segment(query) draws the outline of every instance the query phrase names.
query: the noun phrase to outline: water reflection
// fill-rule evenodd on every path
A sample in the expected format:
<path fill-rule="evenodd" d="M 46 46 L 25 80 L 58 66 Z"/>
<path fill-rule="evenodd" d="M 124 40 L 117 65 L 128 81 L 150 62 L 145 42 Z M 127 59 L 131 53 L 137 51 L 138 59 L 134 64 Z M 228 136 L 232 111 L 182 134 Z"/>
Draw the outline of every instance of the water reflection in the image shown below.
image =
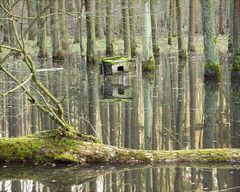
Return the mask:
<path fill-rule="evenodd" d="M 87 192 L 122 191 L 131 192 L 136 191 L 140 192 L 147 191 L 149 192 L 154 191 L 162 191 L 166 192 L 177 191 L 215 191 L 219 190 L 230 191 L 239 191 L 240 187 L 238 178 L 233 178 L 240 175 L 240 167 L 235 165 L 186 165 L 182 164 L 178 165 L 138 165 L 125 167 L 120 165 L 116 167 L 107 166 L 89 167 L 81 167 L 77 166 L 65 167 L 51 167 L 29 166 L 15 166 L 0 168 L 0 191 L 9 192 L 78 192 L 82 191 Z"/>
<path fill-rule="evenodd" d="M 100 75 L 99 66 L 88 68 L 81 59 L 76 56 L 62 63 L 54 63 L 38 60 L 39 75 L 44 83 L 64 105 L 66 119 L 78 128 L 80 132 L 96 135 L 102 139 L 104 143 L 138 149 L 142 148 L 149 149 L 172 149 L 222 147 L 239 147 L 240 143 L 239 134 L 239 86 L 239 82 L 229 82 L 228 63 L 223 59 L 222 73 L 224 74 L 220 85 L 213 82 L 203 82 L 203 61 L 202 57 L 191 56 L 187 63 L 178 63 L 176 55 L 163 55 L 157 60 L 157 68 L 154 74 L 143 75 L 141 69 L 141 62 L 137 59 L 131 63 L 130 72 L 116 75 Z M 38 130 L 51 129 L 57 126 L 50 118 L 31 105 L 24 94 L 20 90 L 5 97 L 0 98 L 1 107 L 0 112 L 0 136 L 5 137 L 14 137 L 31 133 Z M 1 80 L 4 84 L 0 91 L 6 91 L 14 85 L 3 74 Z M 17 63 L 12 69 L 19 78 L 24 78 L 26 72 Z M 58 67 L 64 70 L 46 70 Z M 29 85 L 30 90 L 34 85 Z"/>
<path fill-rule="evenodd" d="M 154 74 L 142 74 L 140 60 L 133 61 L 130 67 L 130 73 L 111 76 L 100 76 L 98 66 L 94 68 L 89 68 L 76 56 L 62 63 L 54 63 L 43 61 L 38 61 L 39 75 L 44 84 L 60 99 L 66 112 L 64 115 L 69 122 L 77 127 L 79 131 L 96 135 L 102 139 L 104 143 L 138 149 L 174 149 L 240 147 L 240 98 L 240 81 L 229 83 L 228 62 L 223 61 L 222 72 L 224 76 L 219 84 L 203 81 L 203 58 L 193 56 L 189 58 L 188 62 L 179 64 L 175 55 L 164 55 L 157 59 L 157 67 Z M 240 174 L 239 167 L 222 165 L 218 167 L 189 165 L 161 166 L 150 165 L 137 167 L 114 167 L 82 168 L 76 167 L 64 168 L 23 167 L 19 166 L 10 168 L 0 167 L 0 191 L 29 191 L 35 192 L 70 191 L 74 192 L 81 191 L 201 191 L 211 191 L 230 188 L 229 191 L 240 191 Z M 0 137 L 14 137 L 24 135 L 40 130 L 56 128 L 56 124 L 47 116 L 30 104 L 24 94 L 20 90 L 5 97 L 0 97 Z M 0 87 L 2 92 L 9 90 L 15 84 L 1 74 L 0 83 L 4 85 Z M 24 79 L 26 72 L 17 62 L 14 66 L 10 65 L 8 67 L 15 71 L 15 75 Z M 58 67 L 64 70 L 45 70 Z M 34 85 L 28 85 L 31 90 Z"/>

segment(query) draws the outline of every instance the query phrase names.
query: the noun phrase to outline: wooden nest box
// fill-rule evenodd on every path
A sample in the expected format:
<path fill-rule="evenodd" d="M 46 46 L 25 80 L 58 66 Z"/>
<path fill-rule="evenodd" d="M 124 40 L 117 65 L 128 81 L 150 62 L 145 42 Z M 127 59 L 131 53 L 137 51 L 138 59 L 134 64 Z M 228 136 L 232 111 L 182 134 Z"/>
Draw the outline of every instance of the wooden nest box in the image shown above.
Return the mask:
<path fill-rule="evenodd" d="M 125 57 L 105 57 L 107 58 L 103 58 L 101 64 L 100 62 L 101 67 L 101 71 L 100 69 L 101 74 L 108 75 L 112 75 L 120 73 L 125 73 L 129 72 L 129 64 L 131 60 L 129 58 Z"/>

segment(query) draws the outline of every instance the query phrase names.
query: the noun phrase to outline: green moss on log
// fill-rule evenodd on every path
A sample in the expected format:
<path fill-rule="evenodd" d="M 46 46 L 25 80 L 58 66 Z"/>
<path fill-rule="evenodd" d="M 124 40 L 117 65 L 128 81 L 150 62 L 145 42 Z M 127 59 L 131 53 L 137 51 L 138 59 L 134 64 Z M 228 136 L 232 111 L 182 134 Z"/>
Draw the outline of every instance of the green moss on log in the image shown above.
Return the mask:
<path fill-rule="evenodd" d="M 97 163 L 138 163 L 161 162 L 236 162 L 240 163 L 240 149 L 210 149 L 167 151 L 158 151 L 136 150 L 115 147 L 103 144 L 95 137 L 73 132 L 65 132 L 60 129 L 55 130 L 36 133 L 36 134 L 20 138 L 16 138 L 0 139 L 0 162 L 23 162 L 44 163 L 46 162 L 63 163 L 96 164 Z"/>

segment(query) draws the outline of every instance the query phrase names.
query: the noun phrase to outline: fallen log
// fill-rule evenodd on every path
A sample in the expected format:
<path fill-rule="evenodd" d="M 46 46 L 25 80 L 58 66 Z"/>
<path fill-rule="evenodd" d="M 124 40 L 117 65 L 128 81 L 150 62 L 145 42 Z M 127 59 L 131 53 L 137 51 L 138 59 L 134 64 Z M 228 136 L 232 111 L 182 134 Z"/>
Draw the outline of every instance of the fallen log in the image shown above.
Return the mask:
<path fill-rule="evenodd" d="M 172 162 L 216 162 L 240 163 L 240 149 L 233 149 L 229 148 L 225 149 L 207 149 L 185 150 L 155 151 L 157 150 L 136 150 L 111 146 L 103 144 L 95 137 L 74 132 L 67 132 L 60 129 L 54 129 L 56 130 L 40 132 L 33 135 L 17 138 L 4 138 L 0 139 L 0 162 L 3 163 L 22 162 L 43 163 L 49 162 L 60 163 L 96 164 L 97 163 L 129 163 Z"/>

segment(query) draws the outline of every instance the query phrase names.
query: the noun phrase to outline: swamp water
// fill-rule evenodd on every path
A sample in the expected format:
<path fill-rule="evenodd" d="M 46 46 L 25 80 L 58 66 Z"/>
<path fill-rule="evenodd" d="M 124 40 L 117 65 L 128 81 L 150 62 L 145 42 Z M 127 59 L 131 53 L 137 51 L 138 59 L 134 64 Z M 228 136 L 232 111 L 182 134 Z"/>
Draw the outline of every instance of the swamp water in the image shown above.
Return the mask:
<path fill-rule="evenodd" d="M 140 63 L 138 60 L 132 62 L 130 73 L 123 73 L 111 76 L 99 75 L 99 66 L 95 68 L 87 68 L 76 55 L 63 63 L 55 63 L 38 61 L 38 72 L 42 80 L 57 98 L 62 101 L 66 114 L 66 118 L 82 132 L 93 134 L 99 137 L 107 144 L 137 149 L 155 149 L 160 150 L 206 148 L 222 148 L 227 147 L 240 148 L 240 81 L 229 82 L 228 63 L 223 60 L 223 78 L 219 84 L 203 81 L 203 59 L 199 57 L 190 58 L 188 64 L 182 63 L 178 69 L 177 59 L 175 55 L 166 55 L 157 60 L 157 67 L 155 73 L 142 75 Z M 71 166 L 56 167 L 52 165 L 40 166 L 24 166 L 20 165 L 12 166 L 1 165 L 0 172 L 0 191 L 32 192 L 75 191 L 154 191 L 240 191 L 240 167 L 235 165 L 227 165 L 166 164 L 162 165 L 141 165 L 125 167 L 118 165 L 112 167 L 104 165 L 87 167 Z M 32 107 L 23 93 L 19 91 L 0 99 L 1 106 L 0 113 L 0 137 L 16 137 L 42 130 L 55 128 L 57 125 L 41 112 Z M 0 88 L 2 92 L 9 90 L 15 84 L 1 74 L 0 78 Z M 24 79 L 27 73 L 17 62 L 10 66 L 17 77 Z"/>

